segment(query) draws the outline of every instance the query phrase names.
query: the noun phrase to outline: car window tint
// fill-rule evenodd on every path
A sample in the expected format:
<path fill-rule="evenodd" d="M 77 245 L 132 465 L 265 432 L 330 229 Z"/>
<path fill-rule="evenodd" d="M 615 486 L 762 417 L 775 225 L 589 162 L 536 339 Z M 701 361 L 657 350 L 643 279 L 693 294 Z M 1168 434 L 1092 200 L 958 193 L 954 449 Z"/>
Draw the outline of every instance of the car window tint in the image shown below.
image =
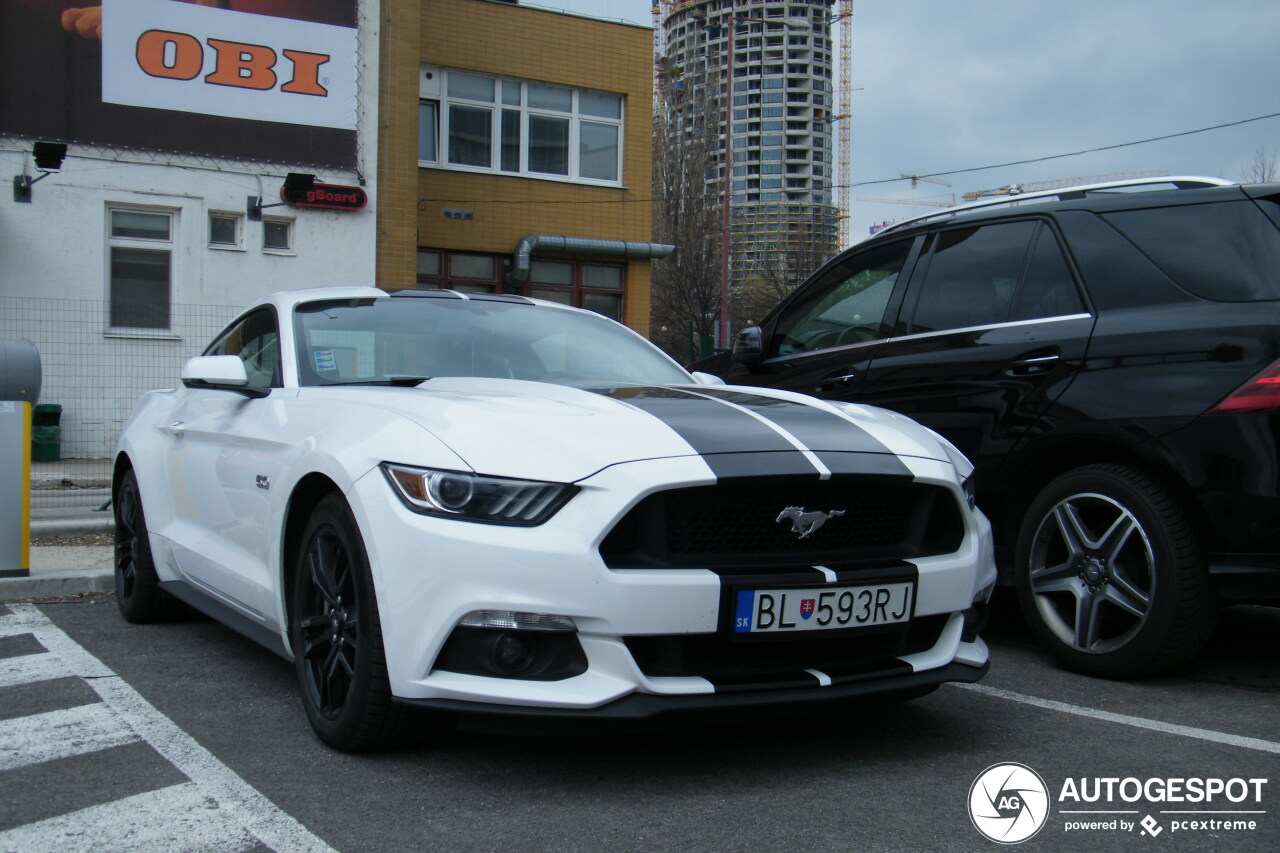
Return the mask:
<path fill-rule="evenodd" d="M 909 255 L 912 241 L 904 240 L 862 252 L 831 268 L 806 288 L 805 296 L 779 319 L 770 347 L 769 356 L 794 354 L 886 337 L 885 312 L 895 285 Z"/>
<path fill-rule="evenodd" d="M 913 333 L 988 325 L 1007 321 L 1016 288 L 1031 240 L 1039 223 L 1025 221 L 949 230 L 937 234 L 921 287 L 911 328 Z"/>
<path fill-rule="evenodd" d="M 280 358 L 278 333 L 274 317 L 269 311 L 256 311 L 227 331 L 208 351 L 206 355 L 237 355 L 244 363 L 250 387 L 280 387 Z"/>
<path fill-rule="evenodd" d="M 1052 230 L 1047 226 L 1040 229 L 1022 284 L 1018 291 L 1010 320 L 1020 320 L 1064 316 L 1081 313 L 1085 308 L 1057 240 Z"/>
<path fill-rule="evenodd" d="M 1122 232 L 1165 273 L 1186 290 L 1201 298 L 1219 301 L 1252 301 L 1280 299 L 1280 232 L 1252 201 L 1240 201 L 1154 208 L 1103 214 L 1103 218 Z"/>

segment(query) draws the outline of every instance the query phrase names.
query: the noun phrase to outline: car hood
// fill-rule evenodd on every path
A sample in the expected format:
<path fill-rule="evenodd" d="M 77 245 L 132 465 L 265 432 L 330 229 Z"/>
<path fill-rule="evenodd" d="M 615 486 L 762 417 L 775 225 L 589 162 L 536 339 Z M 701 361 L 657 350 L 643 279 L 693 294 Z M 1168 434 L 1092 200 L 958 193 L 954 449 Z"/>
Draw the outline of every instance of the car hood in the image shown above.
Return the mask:
<path fill-rule="evenodd" d="M 368 406 L 407 419 L 430 432 L 479 474 L 573 483 L 612 465 L 641 460 L 701 455 L 718 476 L 761 474 L 813 474 L 826 468 L 839 474 L 849 468 L 878 472 L 902 455 L 952 461 L 935 434 L 902 416 L 869 407 L 835 404 L 788 392 L 726 386 L 629 386 L 582 388 L 527 381 L 467 377 L 431 379 L 416 388 L 382 387 L 303 388 L 300 393 L 311 400 L 329 399 L 355 417 L 355 407 Z M 415 464 L 411 448 L 387 449 L 387 461 Z"/>

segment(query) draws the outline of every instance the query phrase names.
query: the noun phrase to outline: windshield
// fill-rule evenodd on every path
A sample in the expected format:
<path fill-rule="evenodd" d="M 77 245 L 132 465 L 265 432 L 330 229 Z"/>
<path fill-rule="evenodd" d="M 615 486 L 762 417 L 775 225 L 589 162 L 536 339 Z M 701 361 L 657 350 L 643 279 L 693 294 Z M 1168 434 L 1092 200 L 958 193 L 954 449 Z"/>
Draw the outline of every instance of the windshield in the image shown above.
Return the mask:
<path fill-rule="evenodd" d="M 295 328 L 300 386 L 383 383 L 400 384 L 431 378 L 469 376 L 541 381 L 567 385 L 622 384 L 690 384 L 691 377 L 660 351 L 615 322 L 597 315 L 520 302 L 407 297 L 315 302 L 296 307 Z"/>

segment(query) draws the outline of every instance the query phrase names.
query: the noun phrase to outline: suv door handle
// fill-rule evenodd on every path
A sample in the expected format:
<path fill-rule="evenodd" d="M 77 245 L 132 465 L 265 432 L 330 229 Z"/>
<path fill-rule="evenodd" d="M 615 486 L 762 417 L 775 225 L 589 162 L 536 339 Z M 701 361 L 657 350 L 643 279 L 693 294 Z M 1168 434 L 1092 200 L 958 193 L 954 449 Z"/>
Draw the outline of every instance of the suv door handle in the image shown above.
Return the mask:
<path fill-rule="evenodd" d="M 815 387 L 816 392 L 821 393 L 838 390 L 843 387 L 848 385 L 859 378 L 856 373 L 851 372 L 843 375 L 825 378 L 822 382 Z"/>
<path fill-rule="evenodd" d="M 1009 375 L 1024 376 L 1047 372 L 1062 357 L 1058 354 L 1047 355 L 1020 359 L 1010 362 L 1006 371 Z"/>

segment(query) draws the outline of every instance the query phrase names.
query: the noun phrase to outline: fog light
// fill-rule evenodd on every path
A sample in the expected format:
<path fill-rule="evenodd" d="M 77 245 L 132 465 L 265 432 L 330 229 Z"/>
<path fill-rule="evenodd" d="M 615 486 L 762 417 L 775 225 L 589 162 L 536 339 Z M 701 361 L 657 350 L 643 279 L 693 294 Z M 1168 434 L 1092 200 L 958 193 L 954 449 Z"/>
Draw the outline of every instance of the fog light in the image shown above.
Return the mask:
<path fill-rule="evenodd" d="M 529 666 L 533 659 L 536 642 L 533 638 L 513 633 L 502 633 L 493 638 L 491 654 L 493 665 L 498 672 L 507 675 L 517 674 Z"/>

